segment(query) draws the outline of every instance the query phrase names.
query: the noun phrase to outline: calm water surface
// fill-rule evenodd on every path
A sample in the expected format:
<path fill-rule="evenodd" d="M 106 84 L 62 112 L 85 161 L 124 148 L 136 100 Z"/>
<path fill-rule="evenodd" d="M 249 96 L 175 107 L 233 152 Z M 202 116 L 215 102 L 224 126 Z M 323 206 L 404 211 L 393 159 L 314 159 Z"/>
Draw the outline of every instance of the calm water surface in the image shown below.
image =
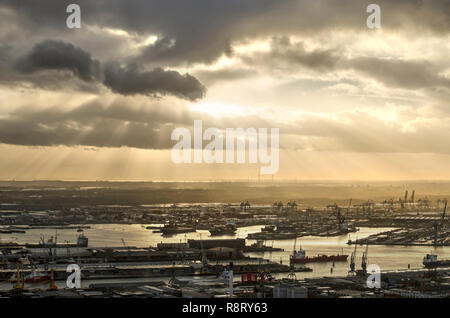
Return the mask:
<path fill-rule="evenodd" d="M 83 232 L 89 239 L 89 247 L 123 246 L 122 237 L 127 246 L 145 247 L 154 246 L 161 242 L 184 242 L 189 239 L 210 239 L 209 232 L 205 230 L 163 238 L 160 233 L 154 233 L 144 227 L 151 225 L 133 225 L 109 224 L 105 225 L 91 225 L 91 229 L 87 229 Z M 409 247 L 403 246 L 369 246 L 368 259 L 370 264 L 378 264 L 382 271 L 391 270 L 406 270 L 409 263 L 414 268 L 421 268 L 423 255 L 432 251 L 439 255 L 439 259 L 450 258 L 450 247 L 442 247 L 438 248 L 413 246 Z M 331 254 L 344 253 L 350 255 L 355 248 L 346 244 L 348 239 L 363 238 L 375 233 L 389 230 L 392 228 L 361 228 L 359 232 L 336 237 L 304 237 L 297 239 L 297 248 L 302 247 L 310 257 L 319 254 Z M 336 262 L 331 274 L 332 263 L 318 264 L 308 264 L 307 266 L 312 268 L 314 272 L 302 273 L 296 273 L 296 278 L 327 276 L 337 276 L 348 275 L 350 256 L 347 262 Z M 289 257 L 294 247 L 294 240 L 280 240 L 278 241 L 266 241 L 266 245 L 283 248 L 284 252 L 249 253 L 249 256 L 260 257 L 285 264 L 289 264 Z M 24 234 L 7 234 L 1 235 L 1 241 L 6 242 L 11 241 L 21 243 L 38 242 L 42 234 L 46 239 L 56 235 L 55 229 L 33 229 Z M 57 229 L 58 242 L 74 242 L 79 234 L 73 229 Z M 239 228 L 235 236 L 225 236 L 213 238 L 244 238 L 250 233 L 259 232 L 262 226 L 251 226 L 243 228 Z M 356 266 L 358 270 L 361 266 L 361 256 L 366 246 L 357 246 Z M 168 280 L 161 278 L 147 279 L 118 279 L 113 281 L 118 282 Z M 84 280 L 81 287 L 88 287 L 90 283 L 112 281 L 110 280 Z M 11 284 L 2 282 L 0 289 L 10 288 Z M 60 287 L 64 287 L 65 281 L 57 282 Z M 276 277 L 286 277 L 288 274 L 277 274 Z M 254 243 L 256 241 L 250 240 L 246 244 Z M 183 279 L 199 279 L 197 278 L 187 277 Z M 41 286 L 32 285 L 37 288 Z"/>

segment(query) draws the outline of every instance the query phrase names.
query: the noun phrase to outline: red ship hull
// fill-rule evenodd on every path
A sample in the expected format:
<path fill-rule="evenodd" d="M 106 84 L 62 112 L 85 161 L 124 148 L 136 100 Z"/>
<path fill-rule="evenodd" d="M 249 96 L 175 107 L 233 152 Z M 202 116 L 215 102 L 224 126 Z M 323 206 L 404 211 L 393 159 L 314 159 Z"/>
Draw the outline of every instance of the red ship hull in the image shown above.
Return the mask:
<path fill-rule="evenodd" d="M 49 275 L 42 275 L 44 276 L 26 277 L 24 280 L 25 283 L 33 283 L 46 282 L 51 280 L 51 276 Z M 11 278 L 10 283 L 16 283 L 17 281 L 17 279 L 12 279 Z"/>
<path fill-rule="evenodd" d="M 27 283 L 34 283 L 50 281 L 51 280 L 51 276 L 49 275 L 46 275 L 42 276 L 26 278 L 25 281 Z"/>
<path fill-rule="evenodd" d="M 330 255 L 332 256 L 324 255 L 321 255 L 313 257 L 296 258 L 292 258 L 290 259 L 291 263 L 297 263 L 301 264 L 310 263 L 331 262 L 342 262 L 347 261 L 348 255 Z"/>

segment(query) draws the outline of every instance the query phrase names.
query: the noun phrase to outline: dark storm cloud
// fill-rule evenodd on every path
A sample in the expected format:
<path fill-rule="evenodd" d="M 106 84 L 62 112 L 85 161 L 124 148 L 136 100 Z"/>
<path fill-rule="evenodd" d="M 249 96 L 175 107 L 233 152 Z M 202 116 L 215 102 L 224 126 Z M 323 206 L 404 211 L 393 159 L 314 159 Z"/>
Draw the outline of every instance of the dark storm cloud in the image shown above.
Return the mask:
<path fill-rule="evenodd" d="M 158 34 L 158 42 L 143 48 L 136 61 L 169 65 L 201 62 L 210 63 L 223 54 L 232 54 L 232 43 L 238 41 L 261 36 L 270 36 L 276 34 L 294 34 L 313 35 L 317 33 L 343 29 L 369 32 L 366 26 L 366 6 L 372 2 L 356 0 L 243 0 L 135 0 L 131 1 L 119 0 L 78 0 L 77 4 L 81 6 L 84 25 L 95 25 L 120 29 L 144 35 Z M 446 35 L 450 30 L 450 2 L 446 0 L 378 0 L 382 13 L 382 26 L 384 30 L 398 30 L 411 33 L 416 30 Z M 73 32 L 65 27 L 66 14 L 65 9 L 67 3 L 59 0 L 35 1 L 0 0 L 0 5 L 16 11 L 22 28 L 33 31 L 39 29 L 41 33 L 57 29 L 69 37 Z"/>
<path fill-rule="evenodd" d="M 146 102 L 138 102 L 121 96 L 109 102 L 99 98 L 69 110 L 63 110 L 60 105 L 37 109 L 28 105 L 22 107 L 10 113 L 5 117 L 0 118 L 0 143 L 31 146 L 53 146 L 57 145 L 76 146 L 117 147 L 123 146 L 147 149 L 169 149 L 176 143 L 171 140 L 171 132 L 178 127 L 185 127 L 191 130 L 195 119 L 202 119 L 205 127 L 216 127 L 223 129 L 230 127 L 243 127 L 247 125 L 253 127 L 269 127 L 269 122 L 257 116 L 241 116 L 230 118 L 216 118 L 207 114 L 189 110 L 184 107 L 168 107 L 162 101 Z"/>
<path fill-rule="evenodd" d="M 79 127 L 75 123 L 69 122 L 58 122 L 44 126 L 41 123 L 33 121 L 31 122 L 18 119 L 14 120 L 8 120 L 0 119 L 0 139 L 2 143 L 8 144 L 32 146 L 53 146 L 57 145 L 76 146 L 81 145 L 85 146 L 104 147 L 120 147 L 125 146 L 130 147 L 150 149 L 165 149 L 169 147 L 171 126 L 158 126 L 152 127 L 145 123 L 135 122 L 128 123 L 111 119 L 100 119 L 93 122 L 96 128 L 83 126 Z"/>
<path fill-rule="evenodd" d="M 143 1 L 105 0 L 93 1 L 81 0 L 77 2 L 82 8 L 82 29 L 92 26 L 123 29 L 130 34 L 139 34 L 141 38 L 151 35 L 158 35 L 156 43 L 130 51 L 130 56 L 115 59 L 108 56 L 111 60 L 124 64 L 136 63 L 147 66 L 147 70 L 134 71 L 126 67 L 108 71 L 108 78 L 105 82 L 112 90 L 126 94 L 141 94 L 168 93 L 192 100 L 199 98 L 204 95 L 204 89 L 193 76 L 160 72 L 160 66 L 191 64 L 199 62 L 211 63 L 224 54 L 233 55 L 232 44 L 277 34 L 299 35 L 309 37 L 322 32 L 341 30 L 353 30 L 371 35 L 372 30 L 367 29 L 366 24 L 368 2 L 353 0 L 318 0 L 313 3 L 309 0 L 199 0 L 191 1 L 159 0 Z M 391 87 L 415 88 L 448 85 L 448 80 L 440 76 L 434 66 L 426 70 L 428 64 L 421 61 L 400 61 L 371 58 L 361 58 L 348 61 L 340 55 L 337 49 L 323 49 L 309 50 L 301 43 L 291 43 L 288 36 L 274 38 L 271 52 L 259 61 L 253 56 L 248 57 L 248 65 L 252 67 L 276 64 L 281 61 L 285 70 L 289 70 L 291 65 L 299 65 L 305 68 L 322 72 L 346 69 L 351 69 Z M 377 2 L 382 8 L 382 30 L 393 30 L 413 34 L 414 30 L 424 33 L 448 34 L 450 30 L 450 1 L 440 0 L 405 0 L 391 1 L 381 0 Z M 5 20 L 15 18 L 9 22 L 21 21 L 11 32 L 38 38 L 49 34 L 70 39 L 75 38 L 79 31 L 68 29 L 65 25 L 67 3 L 58 0 L 32 1 L 0 0 L 0 8 L 6 8 L 15 14 L 5 14 Z M 74 59 L 77 47 L 66 48 L 74 56 L 69 61 L 66 56 L 56 65 L 75 72 L 83 80 L 96 73 L 95 60 L 89 57 L 83 60 Z M 198 72 L 209 83 L 214 83 L 221 74 L 225 80 L 248 76 L 240 71 L 224 70 L 220 72 Z M 46 52 L 42 47 L 35 54 L 31 53 L 28 69 L 43 67 L 50 69 L 58 60 L 39 60 L 40 54 Z M 102 57 L 102 49 L 95 47 L 96 37 L 104 37 L 87 33 L 84 42 L 89 44 L 90 50 L 95 57 L 97 50 Z M 135 75 L 133 83 L 139 84 L 133 89 L 123 80 L 131 74 Z M 50 81 L 47 87 L 61 85 L 60 80 Z M 154 77 L 163 80 L 162 87 L 155 86 Z M 48 81 L 39 79 L 35 82 L 41 86 Z M 143 84 L 137 79 L 147 79 L 151 83 Z M 172 83 L 176 88 L 168 87 L 168 82 Z M 6 78 L 16 78 L 9 73 Z M 190 86 L 194 91 L 186 92 Z"/>
<path fill-rule="evenodd" d="M 9 118 L 15 120 L 22 120 L 32 122 L 37 122 L 45 126 L 49 125 L 55 122 L 75 122 L 85 126 L 92 125 L 97 119 L 105 119 L 129 122 L 136 122 L 145 123 L 150 125 L 169 124 L 174 124 L 181 125 L 192 124 L 195 115 L 199 116 L 199 114 L 187 111 L 184 107 L 179 109 L 174 107 L 169 108 L 162 103 L 158 102 L 140 104 L 123 97 L 119 97 L 110 102 L 105 102 L 101 98 L 97 98 L 93 101 L 81 105 L 71 110 L 63 110 L 58 106 L 54 106 L 42 109 L 36 110 L 28 106 L 24 106 L 16 110 L 10 114 Z"/>
<path fill-rule="evenodd" d="M 212 70 L 205 70 L 195 71 L 194 75 L 207 85 L 212 85 L 218 82 L 239 80 L 257 76 L 258 72 L 254 70 L 250 69 L 240 68 L 224 68 L 226 69 Z"/>
<path fill-rule="evenodd" d="M 6 45 L 0 45 L 0 65 L 4 64 L 10 60 L 11 58 L 11 52 L 10 54 L 11 47 L 10 47 Z"/>
<path fill-rule="evenodd" d="M 265 119 L 258 116 L 244 116 L 216 118 L 205 114 L 187 110 L 182 107 L 178 109 L 168 108 L 161 104 L 150 104 L 140 105 L 122 97 L 108 103 L 100 98 L 70 110 L 62 110 L 57 106 L 39 110 L 28 107 L 21 108 L 0 119 L 0 142 L 8 144 L 35 146 L 52 146 L 56 145 L 108 147 L 132 147 L 146 149 L 170 149 L 176 143 L 170 140 L 170 136 L 174 128 L 181 127 L 192 129 L 194 119 L 203 119 L 203 127 L 216 127 L 220 129 L 239 127 L 280 127 L 280 148 L 287 149 L 325 151 L 423 153 L 433 153 L 450 154 L 450 122 L 448 116 L 444 119 L 428 118 L 417 118 L 411 125 L 412 129 L 404 130 L 401 124 L 386 124 L 385 120 L 360 111 L 341 113 L 338 120 L 305 114 L 302 118 L 290 124 Z M 433 121 L 434 125 L 429 125 L 429 120 Z"/>
<path fill-rule="evenodd" d="M 411 89 L 435 87 L 450 87 L 450 79 L 444 77 L 439 75 L 440 69 L 438 66 L 426 61 L 409 61 L 389 59 L 371 58 L 357 58 L 348 61 L 348 65 L 356 70 L 369 76 L 389 86 Z"/>
<path fill-rule="evenodd" d="M 98 61 L 93 59 L 87 52 L 69 43 L 48 40 L 34 46 L 30 53 L 27 54 L 14 63 L 14 69 L 20 73 L 26 74 L 39 73 L 39 71 L 70 71 L 77 77 L 83 81 L 90 82 L 92 81 L 101 82 L 114 92 L 124 95 L 134 95 L 138 94 L 147 95 L 171 95 L 190 100 L 196 100 L 202 98 L 205 93 L 205 89 L 201 83 L 194 77 L 188 74 L 182 75 L 176 71 L 164 70 L 161 68 L 156 68 L 151 71 L 139 71 L 137 64 L 131 64 L 126 67 L 122 67 L 117 63 L 108 63 L 103 66 Z M 7 55 L 1 49 L 0 52 L 0 64 L 3 55 Z M 33 78 L 28 78 L 28 80 L 33 80 Z M 42 77 L 37 78 L 42 80 Z"/>
<path fill-rule="evenodd" d="M 100 63 L 97 61 L 91 58 L 90 54 L 77 47 L 76 47 L 69 43 L 48 40 L 34 46 L 31 52 L 17 62 L 15 66 L 17 70 L 26 73 L 30 73 L 42 70 L 69 70 L 76 76 L 85 81 L 92 81 L 100 77 Z"/>
<path fill-rule="evenodd" d="M 160 95 L 170 94 L 190 100 L 196 100 L 202 98 L 205 93 L 205 89 L 201 83 L 194 77 L 188 74 L 182 75 L 175 71 L 165 71 L 159 67 L 151 71 L 140 72 L 135 64 L 128 65 L 127 67 L 122 67 L 116 64 L 107 64 L 104 68 L 104 84 L 115 92 L 125 95 L 146 94 L 162 94 Z"/>
<path fill-rule="evenodd" d="M 58 145 L 75 146 L 118 147 L 122 146 L 146 149 L 170 149 L 176 143 L 171 140 L 171 132 L 178 127 L 185 127 L 191 130 L 194 120 L 201 118 L 205 127 L 216 127 L 220 128 L 235 127 L 244 127 L 248 125 L 255 127 L 270 127 L 268 122 L 256 116 L 251 118 L 247 116 L 219 119 L 206 114 L 188 110 L 183 107 L 178 108 L 172 107 L 156 102 L 152 104 L 147 103 L 141 105 L 126 98 L 120 97 L 109 103 L 99 98 L 70 110 L 62 110 L 59 105 L 37 110 L 29 106 L 25 106 L 12 112 L 6 117 L 0 118 L 0 143 L 30 146 L 54 146 Z"/>
<path fill-rule="evenodd" d="M 273 37 L 271 44 L 271 51 L 268 57 L 272 60 L 276 60 L 280 59 L 291 64 L 298 64 L 310 69 L 321 70 L 330 70 L 334 68 L 340 59 L 333 50 L 324 50 L 318 49 L 311 51 L 306 50 L 303 43 L 301 42 L 293 44 L 287 36 L 281 37 Z"/>
<path fill-rule="evenodd" d="M 305 43 L 310 39 L 335 31 L 354 31 L 370 37 L 375 31 L 366 28 L 366 8 L 370 1 L 350 0 L 120 0 L 76 0 L 82 9 L 82 30 L 71 30 L 65 26 L 67 2 L 56 0 L 36 1 L 0 0 L 0 80 L 2 84 L 15 85 L 31 83 L 38 87 L 61 88 L 74 82 L 84 84 L 86 89 L 108 88 L 122 95 L 157 95 L 168 94 L 190 100 L 201 98 L 206 90 L 192 75 L 163 70 L 160 66 L 212 63 L 222 56 L 238 54 L 232 51 L 233 44 L 250 43 L 257 38 L 266 39 L 278 34 L 301 37 L 305 42 L 294 43 L 287 37 L 274 37 L 270 53 L 242 57 L 250 70 L 226 70 L 197 72 L 211 84 L 218 79 L 237 79 L 251 76 L 252 68 L 264 75 L 281 65 L 285 74 L 298 74 L 296 67 L 305 72 L 316 72 L 320 75 L 349 70 L 378 81 L 387 86 L 414 89 L 427 88 L 438 94 L 439 107 L 448 106 L 448 79 L 439 73 L 439 66 L 430 62 L 357 56 L 349 58 L 341 48 L 325 49 L 311 49 Z M 401 125 L 389 126 L 382 120 L 363 113 L 343 115 L 340 121 L 305 115 L 300 122 L 290 125 L 253 116 L 236 116 L 218 119 L 190 112 L 174 113 L 171 105 L 156 110 L 146 104 L 141 107 L 129 107 L 124 100 L 110 105 L 102 103 L 100 99 L 68 111 L 61 105 L 42 110 L 38 104 L 0 116 L 0 142 L 22 145 L 79 145 L 105 147 L 125 146 L 150 149 L 167 149 L 173 145 L 170 141 L 170 133 L 174 127 L 191 126 L 194 119 L 203 118 L 205 127 L 282 127 L 281 133 L 290 135 L 305 143 L 292 143 L 292 147 L 298 149 L 342 151 L 383 151 L 449 153 L 450 122 L 439 117 L 434 121 L 417 117 L 407 128 Z M 382 31 L 399 36 L 404 45 L 409 36 L 439 35 L 443 40 L 450 32 L 450 0 L 377 0 L 382 9 Z M 103 27 L 127 31 L 126 36 L 102 36 Z M 157 41 L 144 47 L 140 46 L 149 35 L 158 35 Z M 42 43 L 42 39 L 64 39 L 64 42 L 50 41 Z M 95 26 L 100 32 L 90 32 L 89 26 Z M 17 68 L 17 56 L 23 57 Z M 34 48 L 29 47 L 34 43 L 41 43 Z M 439 112 L 436 107 L 429 112 Z M 107 59 L 115 63 L 105 64 Z M 107 49 L 109 54 L 102 54 Z"/>
<path fill-rule="evenodd" d="M 232 52 L 230 41 L 225 39 L 217 39 L 209 38 L 209 34 L 198 34 L 198 38 L 194 39 L 179 34 L 176 38 L 163 37 L 159 39 L 153 44 L 147 46 L 141 50 L 140 54 L 136 59 L 141 62 L 156 63 L 154 62 L 172 65 L 176 65 L 189 64 L 197 62 L 212 63 L 220 56 L 223 54 L 230 56 Z M 203 41 L 200 40 L 203 36 Z"/>
<path fill-rule="evenodd" d="M 166 149 L 172 146 L 170 138 L 171 131 L 174 129 L 174 125 L 192 125 L 193 119 L 183 111 L 178 112 L 158 105 L 145 105 L 148 107 L 137 107 L 140 105 L 128 104 L 127 98 L 120 98 L 109 104 L 104 102 L 100 98 L 69 111 L 64 111 L 58 106 L 37 110 L 30 107 L 24 107 L 9 114 L 7 118 L 0 118 L 0 142 L 8 144 L 35 146 L 50 146 L 59 145 L 74 146 L 119 147 L 123 146 L 148 149 Z"/>
<path fill-rule="evenodd" d="M 277 69 L 283 70 L 292 73 L 293 67 L 296 66 L 322 74 L 340 71 L 353 70 L 363 75 L 367 78 L 374 79 L 389 87 L 409 89 L 443 88 L 445 90 L 450 88 L 450 79 L 439 74 L 442 70 L 440 66 L 432 63 L 426 60 L 413 60 L 393 59 L 373 57 L 362 57 L 346 58 L 342 49 L 329 49 L 325 50 L 321 49 L 307 50 L 302 42 L 292 43 L 289 37 L 275 37 L 272 39 L 270 52 L 258 53 L 240 56 L 243 62 L 250 66 L 255 63 L 268 67 L 272 70 Z"/>
<path fill-rule="evenodd" d="M 28 53 L 24 53 L 12 46 L 8 45 L 0 45 L 0 84 L 7 87 L 18 88 L 29 88 L 30 84 L 36 88 L 48 90 L 56 90 L 69 89 L 97 94 L 102 91 L 101 84 L 95 81 L 99 74 L 99 63 L 89 57 L 87 53 L 74 47 L 70 48 L 70 44 L 54 42 L 55 46 L 53 48 L 59 50 L 59 53 L 51 53 L 49 47 L 43 53 L 42 46 L 48 45 L 51 41 L 47 42 L 43 42 L 40 49 L 38 45 Z M 63 70 L 67 72 L 52 72 L 52 70 Z M 62 52 L 70 53 L 63 57 Z"/>

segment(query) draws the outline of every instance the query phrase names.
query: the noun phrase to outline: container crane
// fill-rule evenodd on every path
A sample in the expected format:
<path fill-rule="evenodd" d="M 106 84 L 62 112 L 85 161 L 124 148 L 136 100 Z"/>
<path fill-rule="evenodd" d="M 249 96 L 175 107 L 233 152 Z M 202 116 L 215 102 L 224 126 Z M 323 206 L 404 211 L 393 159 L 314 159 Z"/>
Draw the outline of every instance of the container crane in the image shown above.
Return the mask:
<path fill-rule="evenodd" d="M 348 217 L 350 213 L 350 209 L 352 201 L 352 199 L 350 199 L 349 204 L 347 208 L 347 217 Z"/>
<path fill-rule="evenodd" d="M 293 254 L 292 255 L 290 258 L 290 269 L 288 275 L 288 279 L 296 281 L 295 267 L 295 263 L 293 261 L 293 257 L 295 257 L 297 252 L 296 249 L 297 237 L 295 237 L 294 242 Z"/>
<path fill-rule="evenodd" d="M 123 247 L 127 250 L 127 254 L 129 258 L 130 256 L 130 251 L 129 247 L 127 247 L 125 242 L 123 238 L 121 238 L 122 244 L 125 246 Z"/>
<path fill-rule="evenodd" d="M 338 228 L 340 232 L 347 232 L 348 227 L 345 223 L 345 218 L 342 214 L 341 212 L 341 208 L 336 205 L 334 214 L 337 220 L 338 224 Z"/>
<path fill-rule="evenodd" d="M 357 244 L 356 243 L 357 239 L 356 238 L 355 244 L 355 248 L 351 255 L 350 266 L 350 271 L 348 272 L 353 273 L 355 272 L 355 261 L 357 248 Z"/>
<path fill-rule="evenodd" d="M 441 218 L 441 226 L 444 226 L 444 224 L 446 213 L 447 205 L 447 201 L 445 201 L 445 203 L 443 211 Z"/>
<path fill-rule="evenodd" d="M 208 261 L 206 253 L 204 249 L 202 237 L 202 235 L 200 232 L 200 240 L 201 254 L 202 272 L 206 271 L 208 266 Z"/>
<path fill-rule="evenodd" d="M 365 253 L 364 251 L 362 257 L 362 262 L 361 266 L 364 273 L 368 272 L 367 271 L 367 265 L 368 249 L 368 244 L 367 242 L 366 247 Z"/>

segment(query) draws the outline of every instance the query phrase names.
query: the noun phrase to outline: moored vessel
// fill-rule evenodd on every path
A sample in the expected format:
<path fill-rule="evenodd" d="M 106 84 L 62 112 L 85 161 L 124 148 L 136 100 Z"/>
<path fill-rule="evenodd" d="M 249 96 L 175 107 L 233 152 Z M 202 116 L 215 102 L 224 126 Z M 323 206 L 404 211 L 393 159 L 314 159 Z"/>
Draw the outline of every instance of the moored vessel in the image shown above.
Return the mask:
<path fill-rule="evenodd" d="M 87 247 L 88 245 L 88 239 L 84 234 L 80 234 L 77 239 L 77 243 L 57 243 L 57 236 L 55 236 L 55 240 L 52 236 L 46 242 L 43 237 L 39 243 L 26 243 L 25 246 L 27 248 L 54 248 L 58 247 L 62 248 L 67 247 Z"/>
<path fill-rule="evenodd" d="M 51 277 L 51 276 L 48 272 L 44 271 L 39 271 L 33 268 L 32 272 L 23 279 L 23 282 L 28 283 L 37 283 L 50 281 Z M 17 279 L 16 274 L 13 274 L 13 277 L 8 281 L 12 283 L 17 283 Z"/>
<path fill-rule="evenodd" d="M 423 259 L 423 265 L 428 268 L 435 267 L 445 267 L 450 266 L 450 259 L 444 260 L 438 260 L 438 256 L 435 254 L 426 254 L 426 255 Z"/>
<path fill-rule="evenodd" d="M 211 235 L 211 236 L 228 235 L 234 235 L 236 232 L 236 227 L 234 223 L 229 221 L 226 225 L 222 226 L 213 226 L 209 231 Z"/>
<path fill-rule="evenodd" d="M 347 261 L 348 255 L 340 254 L 333 255 L 329 255 L 321 254 L 316 256 L 310 257 L 306 256 L 306 251 L 300 248 L 298 251 L 294 251 L 292 255 L 290 257 L 290 263 L 293 264 L 319 263 L 328 262 L 343 262 Z"/>

